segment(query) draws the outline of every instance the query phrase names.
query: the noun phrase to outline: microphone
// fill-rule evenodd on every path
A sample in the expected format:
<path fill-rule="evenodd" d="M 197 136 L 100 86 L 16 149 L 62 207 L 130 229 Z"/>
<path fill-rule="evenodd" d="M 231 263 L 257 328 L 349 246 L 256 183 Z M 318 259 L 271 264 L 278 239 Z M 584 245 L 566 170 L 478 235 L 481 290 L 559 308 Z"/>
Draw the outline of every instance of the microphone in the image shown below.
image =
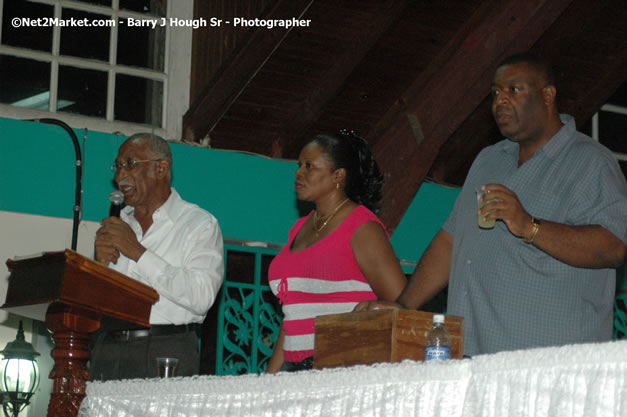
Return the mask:
<path fill-rule="evenodd" d="M 124 195 L 120 190 L 115 190 L 110 193 L 109 199 L 111 203 L 110 209 L 109 216 L 118 217 L 119 219 L 123 201 L 124 203 Z"/>

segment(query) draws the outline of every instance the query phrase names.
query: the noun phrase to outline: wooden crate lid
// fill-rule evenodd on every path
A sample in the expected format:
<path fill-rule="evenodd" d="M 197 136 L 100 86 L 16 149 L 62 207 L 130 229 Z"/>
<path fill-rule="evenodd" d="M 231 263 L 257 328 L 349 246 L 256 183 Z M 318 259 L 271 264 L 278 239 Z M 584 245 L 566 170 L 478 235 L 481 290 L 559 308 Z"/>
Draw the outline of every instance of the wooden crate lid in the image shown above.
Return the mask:
<path fill-rule="evenodd" d="M 320 316 L 316 318 L 314 357 L 314 368 L 319 368 L 388 362 L 398 362 L 406 359 L 423 360 L 426 335 L 432 324 L 433 313 L 413 310 L 401 310 L 384 309 L 375 311 L 354 312 Z M 445 325 L 451 337 L 451 357 L 461 359 L 463 355 L 463 317 L 446 315 Z"/>

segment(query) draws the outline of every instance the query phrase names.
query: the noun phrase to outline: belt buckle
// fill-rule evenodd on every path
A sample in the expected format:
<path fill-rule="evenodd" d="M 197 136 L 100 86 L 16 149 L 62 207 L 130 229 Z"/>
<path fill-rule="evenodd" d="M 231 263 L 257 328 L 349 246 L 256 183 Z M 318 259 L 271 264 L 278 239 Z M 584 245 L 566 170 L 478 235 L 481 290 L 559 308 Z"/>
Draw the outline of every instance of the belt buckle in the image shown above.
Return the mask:
<path fill-rule="evenodd" d="M 132 339 L 135 339 L 143 337 L 147 337 L 150 333 L 149 329 L 144 330 L 140 329 L 141 330 L 121 330 L 113 332 L 113 338 L 119 341 L 124 341 L 128 342 Z"/>
<path fill-rule="evenodd" d="M 121 341 L 129 341 L 130 339 L 130 331 L 128 330 L 121 330 L 113 332 L 114 339 Z"/>
<path fill-rule="evenodd" d="M 136 339 L 150 336 L 151 332 L 150 329 L 137 329 L 135 330 L 128 330 L 128 339 L 130 340 L 131 338 Z"/>

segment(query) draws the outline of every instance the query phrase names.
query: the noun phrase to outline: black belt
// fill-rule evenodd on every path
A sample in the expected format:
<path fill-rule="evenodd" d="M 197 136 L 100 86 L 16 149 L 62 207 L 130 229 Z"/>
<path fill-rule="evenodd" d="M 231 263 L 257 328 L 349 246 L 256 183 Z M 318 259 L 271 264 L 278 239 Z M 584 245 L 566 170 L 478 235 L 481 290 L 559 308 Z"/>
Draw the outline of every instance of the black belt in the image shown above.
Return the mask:
<path fill-rule="evenodd" d="M 151 336 L 158 336 L 194 332 L 199 333 L 199 327 L 197 323 L 190 323 L 192 324 L 172 325 L 153 325 L 149 328 L 132 330 L 121 330 L 108 332 L 109 336 L 116 340 L 128 340 L 141 338 Z"/>
<path fill-rule="evenodd" d="M 311 356 L 299 362 L 289 362 L 287 361 L 283 363 L 285 363 L 285 367 L 287 372 L 295 372 L 305 370 L 309 370 L 313 369 L 314 360 L 313 356 Z"/>

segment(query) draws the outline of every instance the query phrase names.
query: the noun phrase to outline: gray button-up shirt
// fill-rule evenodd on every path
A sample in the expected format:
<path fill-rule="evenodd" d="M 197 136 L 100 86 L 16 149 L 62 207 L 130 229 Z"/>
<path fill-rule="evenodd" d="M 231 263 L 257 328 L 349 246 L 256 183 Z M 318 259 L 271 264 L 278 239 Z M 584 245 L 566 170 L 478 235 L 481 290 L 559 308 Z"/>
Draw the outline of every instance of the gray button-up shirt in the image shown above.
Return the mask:
<path fill-rule="evenodd" d="M 627 184 L 616 160 L 610 152 L 587 136 L 576 131 L 573 117 L 562 115 L 565 126 L 529 160 L 518 168 L 519 144 L 504 140 L 483 150 L 474 161 L 463 188 L 443 229 L 455 236 L 448 293 L 448 313 L 464 317 L 465 342 L 464 351 L 470 355 L 535 347 L 610 340 L 611 336 L 616 273 L 615 269 L 586 269 L 569 266 L 510 233 L 504 222 L 497 221 L 494 229 L 480 229 L 477 224 L 477 204 L 475 190 L 482 185 L 492 183 L 502 184 L 516 193 L 526 211 L 535 217 L 569 225 L 601 225 L 627 243 Z"/>

